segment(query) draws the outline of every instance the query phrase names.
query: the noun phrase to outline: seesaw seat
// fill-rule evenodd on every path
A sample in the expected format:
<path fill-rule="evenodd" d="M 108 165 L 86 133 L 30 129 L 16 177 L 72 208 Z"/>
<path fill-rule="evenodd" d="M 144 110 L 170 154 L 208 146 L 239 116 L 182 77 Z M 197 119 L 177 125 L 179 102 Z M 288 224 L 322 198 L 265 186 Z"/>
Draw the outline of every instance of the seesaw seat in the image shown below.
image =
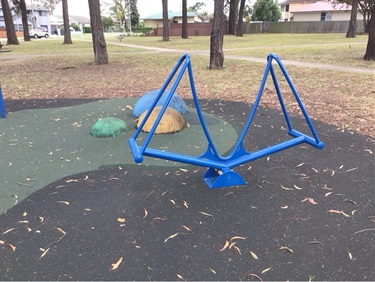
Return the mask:
<path fill-rule="evenodd" d="M 131 150 L 135 161 L 139 163 L 143 161 L 143 156 L 148 156 L 190 164 L 209 168 L 202 178 L 210 188 L 217 188 L 241 185 L 245 185 L 246 181 L 236 172 L 231 169 L 240 165 L 300 144 L 306 143 L 321 150 L 325 145 L 320 140 L 313 125 L 287 72 L 280 59 L 274 54 L 270 54 L 267 58 L 267 63 L 258 94 L 248 119 L 241 134 L 229 155 L 224 157 L 219 154 L 210 135 L 202 114 L 196 92 L 190 58 L 189 54 L 185 54 L 179 60 L 164 84 L 140 125 L 132 137 L 128 141 Z M 148 147 L 152 137 L 177 88 L 186 69 L 188 70 L 191 91 L 199 119 L 208 143 L 206 152 L 202 155 L 197 157 L 159 150 Z M 288 127 L 288 134 L 294 138 L 255 152 L 249 152 L 244 149 L 243 145 L 243 141 L 251 125 L 263 93 L 269 73 L 271 75 L 284 117 Z M 293 128 L 286 109 L 277 80 L 273 66 L 272 61 L 276 62 L 280 68 L 296 100 L 311 131 L 312 137 L 298 131 Z M 137 143 L 137 139 L 145 123 L 162 95 L 169 85 L 176 74 L 178 74 L 174 82 L 158 116 L 145 140 L 140 147 Z"/>

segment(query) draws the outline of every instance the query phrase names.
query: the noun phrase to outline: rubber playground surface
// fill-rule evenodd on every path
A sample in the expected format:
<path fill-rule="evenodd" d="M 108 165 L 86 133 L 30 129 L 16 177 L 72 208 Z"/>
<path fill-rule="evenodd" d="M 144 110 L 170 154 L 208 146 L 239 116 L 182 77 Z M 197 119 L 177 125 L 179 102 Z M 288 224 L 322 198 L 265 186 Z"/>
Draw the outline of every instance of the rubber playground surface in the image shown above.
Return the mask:
<path fill-rule="evenodd" d="M 314 125 L 325 146 L 322 151 L 303 144 L 241 166 L 234 169 L 247 181 L 247 185 L 220 189 L 209 189 L 202 179 L 205 168 L 146 157 L 142 164 L 134 163 L 126 140 L 134 133 L 135 120 L 130 113 L 136 101 L 135 97 L 106 100 L 6 100 L 7 119 L 0 119 L 0 187 L 0 248 L 1 256 L 0 273 L 2 280 L 271 280 L 321 281 L 326 280 L 375 281 L 374 145 L 374 139 L 314 120 Z M 200 104 L 215 144 L 223 155 L 230 150 L 248 117 L 251 107 L 244 103 L 203 99 Z M 288 139 L 281 111 L 260 107 L 244 143 L 246 148 L 253 152 Z M 191 155 L 199 155 L 204 152 L 207 141 L 203 137 L 190 100 L 184 100 L 190 107 L 185 117 L 190 125 L 179 133 L 154 136 L 152 142 L 154 148 Z M 124 136 L 113 138 L 94 138 L 89 135 L 90 129 L 97 119 L 108 116 L 120 117 L 128 122 L 132 130 Z M 298 116 L 290 116 L 295 128 L 308 133 L 304 119 Z"/>

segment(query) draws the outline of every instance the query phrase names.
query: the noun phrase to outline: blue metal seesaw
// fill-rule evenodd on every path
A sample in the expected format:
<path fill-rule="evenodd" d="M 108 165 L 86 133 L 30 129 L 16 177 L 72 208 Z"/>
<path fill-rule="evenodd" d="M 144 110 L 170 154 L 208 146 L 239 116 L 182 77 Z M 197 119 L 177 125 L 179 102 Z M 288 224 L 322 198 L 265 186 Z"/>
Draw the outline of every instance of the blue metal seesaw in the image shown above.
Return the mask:
<path fill-rule="evenodd" d="M 245 180 L 236 172 L 231 169 L 240 165 L 300 144 L 305 143 L 322 150 L 325 144 L 320 141 L 316 131 L 284 66 L 279 58 L 274 54 L 270 54 L 267 58 L 267 63 L 258 94 L 247 122 L 231 153 L 228 156 L 224 157 L 219 154 L 212 140 L 202 114 L 197 97 L 193 76 L 192 68 L 189 54 L 185 54 L 179 60 L 167 79 L 143 120 L 133 136 L 128 142 L 134 158 L 135 162 L 140 163 L 143 161 L 143 156 L 148 156 L 206 167 L 209 167 L 202 178 L 210 188 L 218 188 L 231 186 L 244 185 L 246 184 Z M 199 119 L 208 142 L 208 146 L 206 151 L 203 155 L 196 157 L 149 148 L 147 148 L 155 131 L 175 92 L 178 85 L 187 68 L 193 97 Z M 270 72 L 277 94 L 288 128 L 288 134 L 294 138 L 255 152 L 249 152 L 244 149 L 243 145 L 243 141 L 251 124 L 260 101 L 267 79 Z M 272 63 L 273 60 L 277 62 L 291 89 L 300 107 L 309 127 L 313 137 L 310 137 L 294 129 L 293 128 L 283 101 Z M 137 145 L 137 138 L 155 106 L 170 83 L 177 73 L 177 77 L 172 86 L 169 94 L 149 133 L 141 146 Z"/>

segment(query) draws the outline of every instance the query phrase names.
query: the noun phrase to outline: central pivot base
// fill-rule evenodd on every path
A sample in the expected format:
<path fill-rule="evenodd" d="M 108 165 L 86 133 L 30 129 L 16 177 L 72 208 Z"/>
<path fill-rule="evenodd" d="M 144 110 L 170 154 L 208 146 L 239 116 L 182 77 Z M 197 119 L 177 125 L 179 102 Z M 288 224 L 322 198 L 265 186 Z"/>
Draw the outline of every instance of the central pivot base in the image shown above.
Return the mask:
<path fill-rule="evenodd" d="M 210 189 L 219 188 L 233 186 L 246 185 L 246 181 L 236 172 L 230 169 L 222 170 L 217 169 L 213 168 L 209 168 L 205 173 L 203 177 L 203 179 Z"/>

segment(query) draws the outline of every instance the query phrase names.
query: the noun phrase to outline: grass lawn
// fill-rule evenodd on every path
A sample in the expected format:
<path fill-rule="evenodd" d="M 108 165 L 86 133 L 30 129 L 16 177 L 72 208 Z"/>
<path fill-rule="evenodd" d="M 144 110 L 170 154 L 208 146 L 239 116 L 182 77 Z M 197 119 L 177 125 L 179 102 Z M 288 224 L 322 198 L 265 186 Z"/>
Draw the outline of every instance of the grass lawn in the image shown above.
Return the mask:
<path fill-rule="evenodd" d="M 3 46 L 13 51 L 8 53 L 0 53 L 0 81 L 5 99 L 56 98 L 74 98 L 93 97 L 108 98 L 130 96 L 140 96 L 148 91 L 160 88 L 180 56 L 179 53 L 158 52 L 142 49 L 142 46 L 184 50 L 209 50 L 209 37 L 192 37 L 186 40 L 172 37 L 170 42 L 162 42 L 160 37 L 127 37 L 120 42 L 117 38 L 117 34 L 106 34 L 110 64 L 103 66 L 93 64 L 93 50 L 89 35 L 73 37 L 73 45 L 62 45 L 63 38 L 38 39 L 27 42 L 21 41 L 19 46 Z M 263 58 L 265 63 L 226 59 L 224 69 L 219 71 L 208 70 L 209 57 L 191 52 L 194 75 L 199 98 L 236 100 L 252 103 L 257 93 L 263 73 L 267 54 L 273 52 L 279 55 L 282 59 L 303 61 L 309 63 L 324 63 L 375 69 L 375 63 L 362 61 L 367 41 L 367 36 L 359 36 L 353 39 L 348 39 L 342 34 L 253 34 L 238 38 L 227 35 L 224 40 L 224 51 L 226 55 L 237 55 Z M 286 67 L 310 115 L 315 118 L 334 124 L 339 128 L 358 131 L 375 137 L 374 123 L 375 119 L 373 110 L 375 97 L 374 75 L 290 66 Z M 268 84 L 261 105 L 269 107 L 278 107 L 272 84 Z M 184 78 L 177 92 L 184 97 L 191 97 L 188 81 Z M 297 113 L 298 109 L 293 99 L 286 99 L 290 111 Z M 281 81 L 281 88 L 288 93 L 285 81 Z"/>

